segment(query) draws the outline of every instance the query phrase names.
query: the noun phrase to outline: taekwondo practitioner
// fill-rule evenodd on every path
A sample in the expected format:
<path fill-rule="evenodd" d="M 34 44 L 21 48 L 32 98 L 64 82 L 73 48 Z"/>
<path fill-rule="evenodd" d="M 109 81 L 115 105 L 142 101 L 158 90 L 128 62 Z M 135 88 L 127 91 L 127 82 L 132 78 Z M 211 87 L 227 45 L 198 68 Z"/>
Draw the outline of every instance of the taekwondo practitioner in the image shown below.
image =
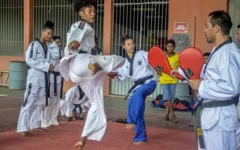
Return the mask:
<path fill-rule="evenodd" d="M 95 9 L 97 2 L 96 0 L 73 0 L 74 10 L 80 14 L 81 20 L 73 24 L 67 34 L 67 45 L 64 50 L 65 56 L 72 55 L 80 53 L 87 53 L 95 55 L 100 54 L 100 49 L 97 48 L 97 39 L 95 35 L 95 32 L 92 26 L 95 20 Z M 78 42 L 81 41 L 81 43 Z M 94 37 L 93 39 L 91 38 Z"/>
<path fill-rule="evenodd" d="M 215 11 L 209 14 L 208 19 L 205 25 L 205 33 L 206 39 L 208 43 L 214 43 L 215 45 L 203 72 L 204 74 L 204 79 L 194 80 L 189 80 L 189 85 L 195 90 L 197 90 L 199 95 L 202 99 L 198 103 L 195 108 L 194 116 L 195 118 L 195 130 L 197 134 L 198 146 L 199 150 L 237 150 L 236 135 L 236 131 L 238 127 L 238 116 L 236 104 L 237 104 L 239 100 L 240 84 L 240 51 L 230 38 L 229 33 L 232 27 L 232 22 L 229 14 L 223 11 Z M 177 72 L 175 69 L 173 72 Z"/>
<path fill-rule="evenodd" d="M 96 1 L 90 0 L 75 0 L 73 5 L 76 12 L 77 11 L 81 17 L 81 20 L 77 22 L 72 25 L 70 30 L 67 35 L 67 45 L 65 49 L 66 56 L 61 60 L 60 67 L 60 72 L 63 77 L 67 80 L 71 79 L 74 83 L 78 84 L 89 99 L 90 105 L 91 105 L 88 111 L 86 120 L 81 137 L 80 141 L 75 144 L 75 146 L 78 150 L 82 150 L 87 140 L 93 140 L 100 141 L 105 133 L 107 123 L 104 108 L 103 92 L 104 86 L 104 82 L 105 78 L 109 72 L 122 66 L 124 62 L 124 58 L 119 56 L 114 55 L 106 56 L 96 56 L 100 53 L 96 47 L 95 36 L 95 32 L 92 26 L 95 20 L 95 9 Z"/>
<path fill-rule="evenodd" d="M 66 122 L 72 121 L 73 117 L 74 117 L 75 120 L 81 119 L 80 120 L 84 119 L 85 113 L 87 113 L 88 109 L 90 106 L 89 100 L 88 99 L 85 94 L 82 90 L 80 86 L 78 85 L 76 85 L 74 86 L 68 90 L 65 96 L 66 99 L 61 101 L 61 106 L 60 110 L 62 115 L 67 117 Z"/>
<path fill-rule="evenodd" d="M 127 97 L 132 91 L 133 93 L 129 101 L 128 108 L 128 115 L 127 119 L 128 125 L 125 127 L 128 129 L 135 129 L 135 131 L 134 144 L 138 145 L 139 144 L 145 143 L 147 141 L 145 121 L 144 122 L 145 101 L 146 97 L 154 92 L 156 87 L 156 81 L 154 80 L 153 73 L 149 68 L 148 60 L 147 55 L 148 57 L 148 53 L 142 50 L 138 51 L 134 51 L 134 42 L 132 38 L 127 35 L 126 35 L 122 37 L 122 45 L 125 50 L 127 54 L 127 57 L 123 66 L 117 70 L 117 74 L 109 74 L 112 78 L 119 79 L 117 80 L 122 81 L 126 79 L 126 78 L 130 78 L 134 83 L 133 87 L 128 91 Z"/>
<path fill-rule="evenodd" d="M 59 67 L 60 61 L 63 55 L 63 54 L 60 48 L 61 42 L 61 41 L 60 37 L 56 36 L 53 36 L 53 42 L 49 45 L 50 59 L 50 63 L 53 64 L 54 67 L 54 71 L 50 71 L 50 82 L 49 84 L 50 88 L 49 103 L 48 107 L 45 108 L 42 114 L 42 118 L 41 125 L 42 128 L 47 128 L 52 125 L 59 125 L 57 118 L 59 113 L 60 103 L 60 97 L 62 94 L 62 88 L 63 80 L 61 76 L 59 71 Z"/>
<path fill-rule="evenodd" d="M 39 129 L 41 124 L 41 112 L 45 107 L 48 103 L 48 99 L 47 95 L 48 91 L 48 72 L 54 70 L 54 66 L 49 63 L 50 57 L 49 47 L 47 43 L 51 41 L 53 32 L 54 24 L 48 20 L 43 27 L 41 33 L 41 38 L 33 41 L 29 46 L 26 52 L 26 62 L 30 68 L 28 71 L 26 86 L 26 89 L 24 95 L 24 100 L 19 117 L 17 128 L 17 133 L 20 133 L 25 136 L 31 136 L 29 131 L 33 129 Z"/>

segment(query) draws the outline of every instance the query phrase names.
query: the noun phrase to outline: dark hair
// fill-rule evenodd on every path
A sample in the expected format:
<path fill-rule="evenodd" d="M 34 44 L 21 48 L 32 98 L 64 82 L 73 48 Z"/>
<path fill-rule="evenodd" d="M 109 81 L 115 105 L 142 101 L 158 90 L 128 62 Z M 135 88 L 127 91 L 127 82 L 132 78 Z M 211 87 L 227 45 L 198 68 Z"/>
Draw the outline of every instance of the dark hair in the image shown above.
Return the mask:
<path fill-rule="evenodd" d="M 80 11 L 84 8 L 88 8 L 92 6 L 96 8 L 97 4 L 97 0 L 73 0 L 73 7 L 75 12 L 79 12 Z"/>
<path fill-rule="evenodd" d="M 53 36 L 53 40 L 55 41 L 57 39 L 61 40 L 62 39 L 58 36 Z"/>
<path fill-rule="evenodd" d="M 124 46 L 127 39 L 128 41 L 129 39 L 133 40 L 133 38 L 126 34 L 123 34 L 121 37 L 121 41 Z"/>
<path fill-rule="evenodd" d="M 209 14 L 208 16 L 211 17 L 210 22 L 214 28 L 215 25 L 217 25 L 221 28 L 223 35 L 229 35 L 230 31 L 232 27 L 232 23 L 231 18 L 228 13 L 224 11 L 218 10 L 219 11 L 214 11 Z"/>
<path fill-rule="evenodd" d="M 166 45 L 170 43 L 175 47 L 176 47 L 175 41 L 173 39 L 169 39 L 168 41 L 167 39 Z"/>
<path fill-rule="evenodd" d="M 205 56 L 210 56 L 212 54 L 210 52 L 206 52 L 202 55 Z"/>
<path fill-rule="evenodd" d="M 240 28 L 240 24 L 236 27 L 239 28 Z"/>
<path fill-rule="evenodd" d="M 49 29 L 54 30 L 54 23 L 51 21 L 46 21 L 46 23 L 44 25 L 42 29 L 45 30 L 45 29 Z"/>

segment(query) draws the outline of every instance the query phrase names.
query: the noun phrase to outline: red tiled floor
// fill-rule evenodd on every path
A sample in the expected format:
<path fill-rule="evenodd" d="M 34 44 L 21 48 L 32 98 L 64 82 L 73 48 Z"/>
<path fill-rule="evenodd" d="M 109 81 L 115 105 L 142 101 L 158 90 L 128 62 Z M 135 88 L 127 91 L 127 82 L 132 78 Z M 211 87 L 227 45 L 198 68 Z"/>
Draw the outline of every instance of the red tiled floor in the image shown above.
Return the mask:
<path fill-rule="evenodd" d="M 136 146 L 132 144 L 133 137 L 134 135 L 133 131 L 126 130 L 124 124 L 113 123 L 109 122 L 108 125 L 106 134 L 101 142 L 92 141 L 88 141 L 88 142 L 84 150 L 144 150 L 148 149 L 155 150 L 192 150 L 196 149 L 195 138 L 194 133 L 190 132 L 185 132 L 176 130 L 166 129 L 151 127 L 147 127 L 148 143 L 142 145 Z M 24 137 L 12 131 L 0 133 L 0 149 L 3 150 L 66 150 L 74 150 L 74 146 L 75 142 L 79 139 L 80 135 L 80 131 L 83 126 L 83 122 L 79 121 L 76 121 L 68 123 L 61 123 L 61 126 L 57 127 L 54 127 L 47 132 L 35 133 L 35 136 L 31 137 Z"/>

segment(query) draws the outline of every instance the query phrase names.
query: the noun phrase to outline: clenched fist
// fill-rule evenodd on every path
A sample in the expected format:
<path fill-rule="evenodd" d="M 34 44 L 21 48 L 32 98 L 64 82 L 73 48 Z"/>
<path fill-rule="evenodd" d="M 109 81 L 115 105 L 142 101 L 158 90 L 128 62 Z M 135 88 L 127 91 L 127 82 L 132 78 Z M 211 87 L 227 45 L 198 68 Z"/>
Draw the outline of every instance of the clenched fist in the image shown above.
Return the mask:
<path fill-rule="evenodd" d="M 118 73 L 116 72 L 111 72 L 107 74 L 109 75 L 108 76 L 113 79 L 118 76 Z"/>
<path fill-rule="evenodd" d="M 54 71 L 54 66 L 51 64 L 50 63 L 49 70 L 50 71 Z"/>
<path fill-rule="evenodd" d="M 68 49 L 78 49 L 80 47 L 80 43 L 77 41 L 72 41 L 73 42 L 70 42 L 68 47 L 70 48 Z"/>

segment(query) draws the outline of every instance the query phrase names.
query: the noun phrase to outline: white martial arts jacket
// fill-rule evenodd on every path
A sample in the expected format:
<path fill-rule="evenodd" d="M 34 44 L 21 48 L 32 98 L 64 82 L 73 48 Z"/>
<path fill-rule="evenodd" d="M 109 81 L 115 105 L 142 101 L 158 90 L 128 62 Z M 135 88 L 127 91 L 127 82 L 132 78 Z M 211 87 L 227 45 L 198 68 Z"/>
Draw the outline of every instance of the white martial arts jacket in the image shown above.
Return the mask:
<path fill-rule="evenodd" d="M 206 99 L 203 101 L 220 101 L 229 100 L 233 97 L 237 96 L 239 94 L 240 90 L 240 51 L 234 43 L 229 40 L 229 41 L 223 43 L 219 49 L 215 53 L 215 47 L 213 50 L 208 64 L 204 73 L 204 79 L 201 83 L 199 88 L 198 93 L 200 97 Z M 218 124 L 227 131 L 235 131 L 238 127 L 237 110 L 235 104 L 230 106 L 211 108 L 204 108 L 201 117 L 202 129 L 211 129 L 214 125 Z"/>
<path fill-rule="evenodd" d="M 63 58 L 63 54 L 62 52 L 55 42 L 53 42 L 49 45 L 50 55 L 50 65 L 51 63 L 54 67 L 54 71 L 56 72 L 59 72 L 59 66 L 62 56 Z M 57 84 L 61 83 L 61 80 L 62 78 L 60 74 L 58 77 L 57 75 Z M 54 78 L 53 74 L 50 74 L 50 82 L 52 83 L 54 82 Z"/>
<path fill-rule="evenodd" d="M 238 110 L 238 118 L 239 116 L 238 124 L 238 128 L 236 133 L 236 137 L 237 145 L 238 150 L 240 150 L 240 98 L 239 96 Z"/>
<path fill-rule="evenodd" d="M 128 78 L 132 80 L 133 82 L 138 80 L 149 76 L 153 76 L 153 72 L 150 69 L 148 62 L 148 57 L 147 59 L 148 54 L 146 51 L 140 50 L 135 52 L 135 55 L 133 55 L 132 73 L 132 75 L 130 70 L 131 66 L 131 60 L 128 58 L 125 59 L 125 62 L 123 66 L 117 70 L 118 74 L 118 75 L 117 79 L 121 81 L 122 81 Z M 145 81 L 145 83 L 149 83 L 150 81 L 154 79 L 153 77 L 152 78 Z M 140 85 L 135 88 L 136 90 Z"/>
<path fill-rule="evenodd" d="M 148 54 L 146 51 L 140 50 L 141 51 L 136 51 L 135 55 L 133 59 L 133 67 L 132 76 L 130 73 L 130 69 L 131 63 L 127 57 L 125 60 L 125 62 L 123 66 L 117 70 L 118 72 L 118 79 L 121 81 L 126 80 L 124 79 L 129 78 L 133 81 L 136 81 L 144 77 L 150 76 L 154 74 L 153 73 L 150 69 L 147 58 Z"/>
<path fill-rule="evenodd" d="M 65 96 L 66 100 L 67 101 L 68 101 L 74 104 L 82 104 L 88 101 L 88 98 L 87 97 L 83 92 L 83 91 L 80 90 L 82 89 L 79 89 L 78 85 L 76 85 L 74 86 L 67 91 Z M 88 105 L 85 105 L 89 107 L 89 101 L 88 103 Z"/>
<path fill-rule="evenodd" d="M 81 50 L 82 50 L 90 54 L 91 54 L 91 50 L 96 46 L 95 32 L 93 28 L 89 24 L 82 20 L 73 24 L 67 34 L 67 44 L 64 51 L 65 55 L 65 56 L 75 54 L 73 53 L 77 53 Z M 73 41 L 77 41 L 80 43 L 80 47 L 76 50 L 72 50 L 68 48 L 69 43 Z"/>
<path fill-rule="evenodd" d="M 30 83 L 35 86 L 41 87 L 45 87 L 45 77 L 44 73 L 47 73 L 49 70 L 50 62 L 49 64 L 50 57 L 49 46 L 47 43 L 47 48 L 45 51 L 42 44 L 38 40 L 34 40 L 29 46 L 26 52 L 26 62 L 29 66 L 30 68 L 28 71 L 27 81 L 27 85 Z"/>

